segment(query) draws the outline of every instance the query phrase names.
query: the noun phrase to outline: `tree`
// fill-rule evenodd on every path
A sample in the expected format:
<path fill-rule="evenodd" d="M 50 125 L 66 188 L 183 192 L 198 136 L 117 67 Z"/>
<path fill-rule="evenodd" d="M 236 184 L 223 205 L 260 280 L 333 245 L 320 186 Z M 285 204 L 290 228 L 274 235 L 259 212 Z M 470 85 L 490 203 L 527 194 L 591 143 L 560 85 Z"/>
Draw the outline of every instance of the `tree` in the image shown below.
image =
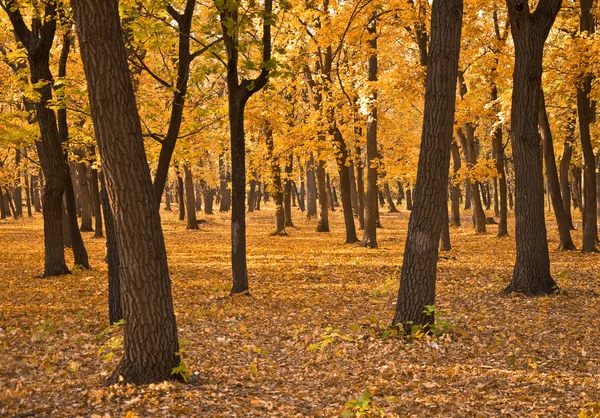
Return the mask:
<path fill-rule="evenodd" d="M 433 320 L 426 312 L 426 306 L 435 304 L 435 290 L 438 247 L 443 225 L 447 220 L 447 211 L 444 217 L 440 209 L 447 203 L 447 189 L 454 118 L 463 8 L 463 0 L 434 0 L 432 5 L 431 28 L 431 40 L 428 60 L 422 136 L 413 208 L 409 223 L 395 315 L 393 323 L 402 325 L 410 332 L 411 325 L 426 325 Z"/>
<path fill-rule="evenodd" d="M 87 81 L 93 120 L 110 202 L 113 212 L 120 262 L 120 285 L 124 324 L 124 356 L 107 384 L 120 382 L 140 384 L 156 382 L 172 378 L 172 370 L 180 363 L 177 330 L 171 294 L 171 286 L 160 219 L 156 206 L 131 79 L 129 73 L 125 46 L 122 36 L 117 0 L 98 2 L 91 0 L 73 0 L 72 4 Z"/>
<path fill-rule="evenodd" d="M 513 90 L 511 114 L 511 139 L 513 154 L 515 177 L 516 259 L 511 282 L 504 292 L 519 292 L 529 295 L 551 294 L 557 290 L 557 286 L 550 274 L 550 267 L 544 211 L 544 184 L 540 145 L 541 141 L 537 126 L 541 85 L 543 52 L 545 41 L 561 6 L 561 0 L 541 0 L 534 12 L 530 11 L 529 1 L 524 0 L 507 0 L 510 25 L 515 47 L 515 64 L 513 76 Z"/>
<path fill-rule="evenodd" d="M 264 7 L 262 45 L 263 49 L 261 71 L 255 79 L 240 79 L 238 64 L 239 60 L 240 22 L 241 17 L 239 13 L 240 4 L 236 2 L 215 1 L 215 5 L 218 11 L 227 55 L 227 60 L 226 64 L 227 72 L 226 76 L 229 105 L 229 119 L 231 142 L 232 183 L 232 217 L 231 225 L 232 247 L 232 262 L 233 284 L 231 294 L 248 293 L 248 284 L 246 254 L 246 221 L 245 217 L 246 155 L 244 124 L 244 111 L 247 103 L 251 96 L 262 89 L 268 82 L 269 72 L 272 67 L 271 52 L 272 0 L 265 0 Z"/>

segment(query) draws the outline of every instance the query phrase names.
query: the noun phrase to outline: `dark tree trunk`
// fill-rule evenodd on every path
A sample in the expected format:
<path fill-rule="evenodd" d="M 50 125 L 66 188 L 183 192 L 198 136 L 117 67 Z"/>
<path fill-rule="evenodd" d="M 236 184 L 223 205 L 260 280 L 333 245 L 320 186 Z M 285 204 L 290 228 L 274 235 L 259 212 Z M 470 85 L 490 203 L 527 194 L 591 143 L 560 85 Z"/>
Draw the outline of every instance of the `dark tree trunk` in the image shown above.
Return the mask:
<path fill-rule="evenodd" d="M 399 212 L 396 207 L 393 200 L 388 182 L 384 182 L 383 188 L 384 194 L 388 204 L 388 208 L 390 213 L 395 213 Z"/>
<path fill-rule="evenodd" d="M 561 5 L 561 0 L 541 0 L 538 4 L 535 13 L 530 12 L 529 5 L 521 0 L 507 0 L 512 35 L 514 40 L 516 57 L 513 78 L 513 91 L 511 115 L 511 137 L 515 175 L 516 260 L 512 280 L 505 292 L 519 292 L 529 295 L 549 294 L 556 292 L 557 286 L 550 274 L 550 263 L 548 250 L 544 208 L 544 185 L 540 147 L 540 135 L 537 128 L 538 110 L 540 95 L 544 43 Z"/>
<path fill-rule="evenodd" d="M 299 207 L 303 213 L 306 209 L 306 188 L 304 170 L 304 166 L 300 163 L 300 159 L 298 159 L 298 164 L 300 171 L 300 189 L 298 199 Z"/>
<path fill-rule="evenodd" d="M 465 196 L 464 209 L 467 210 L 471 209 L 471 184 L 469 176 L 467 175 L 465 182 Z"/>
<path fill-rule="evenodd" d="M 95 131 L 106 177 L 106 185 L 113 212 L 120 262 L 120 285 L 124 324 L 124 355 L 119 365 L 107 383 L 140 384 L 152 383 L 173 378 L 172 371 L 179 363 L 179 348 L 165 245 L 155 196 L 153 190 L 125 50 L 117 1 L 73 0 L 71 3 L 79 36 L 82 59 L 86 75 Z"/>
<path fill-rule="evenodd" d="M 185 179 L 185 194 L 186 198 L 185 200 L 187 216 L 187 224 L 186 229 L 191 230 L 199 230 L 196 214 L 195 199 L 194 186 L 194 182 L 192 173 L 188 165 L 184 163 L 183 167 Z"/>
<path fill-rule="evenodd" d="M 7 218 L 7 212 L 5 204 L 5 200 L 4 193 L 2 189 L 2 185 L 0 185 L 0 219 L 4 220 L 5 219 Z"/>
<path fill-rule="evenodd" d="M 171 105 L 171 113 L 167 132 L 162 141 L 156 173 L 153 186 L 153 192 L 155 196 L 156 207 L 159 208 L 163 191 L 167 181 L 169 168 L 176 143 L 180 133 L 188 85 L 190 70 L 190 65 L 194 57 L 191 53 L 190 48 L 191 38 L 191 27 L 196 4 L 196 0 L 186 0 L 182 14 L 173 8 L 169 9 L 169 13 L 174 19 L 177 25 L 176 33 L 178 33 L 178 53 L 175 61 L 177 64 L 177 78 L 173 87 L 173 97 Z"/>
<path fill-rule="evenodd" d="M 583 213 L 582 205 L 583 207 L 582 196 L 582 171 L 580 167 L 575 167 L 572 168 L 573 183 L 572 196 L 573 203 L 575 208 L 578 208 Z"/>
<path fill-rule="evenodd" d="M 15 220 L 16 219 L 18 218 L 17 212 L 14 205 L 13 200 L 12 200 L 8 189 L 5 188 L 5 197 L 8 204 L 9 210 L 12 214 Z"/>
<path fill-rule="evenodd" d="M 378 139 L 377 135 L 378 125 L 378 111 L 377 104 L 378 90 L 373 90 L 370 95 L 372 100 L 369 107 L 367 122 L 366 152 L 367 156 L 366 162 L 367 170 L 367 184 L 365 206 L 364 233 L 361 245 L 362 247 L 378 248 L 377 237 L 377 224 L 379 220 L 378 197 L 378 189 L 377 185 L 378 171 Z M 377 26 L 377 19 L 373 18 L 367 28 L 369 34 L 372 38 L 369 42 L 371 53 L 368 59 L 368 80 L 375 83 L 378 79 Z"/>
<path fill-rule="evenodd" d="M 298 196 L 298 192 L 296 187 L 293 181 L 292 180 L 288 180 L 291 182 L 291 200 L 292 198 L 291 205 L 293 207 L 298 207 L 298 202 L 297 204 Z"/>
<path fill-rule="evenodd" d="M 272 185 L 271 193 L 272 193 L 275 203 L 275 209 L 276 227 L 275 234 L 280 235 L 285 235 L 285 214 L 283 205 L 284 195 L 283 187 L 281 179 L 281 171 L 279 162 L 274 155 L 274 144 L 271 126 L 267 124 L 267 128 L 265 132 L 266 136 L 267 154 L 267 158 L 271 165 Z"/>
<path fill-rule="evenodd" d="M 317 190 L 314 165 L 315 163 L 312 153 L 310 159 L 306 166 L 306 181 L 307 193 L 306 197 L 307 201 L 307 217 L 310 218 L 317 215 Z"/>
<path fill-rule="evenodd" d="M 185 215 L 186 209 L 185 211 L 184 186 L 184 182 L 180 172 L 178 171 L 176 172 L 177 180 L 177 193 L 178 197 L 179 215 L 179 220 L 181 221 L 185 220 Z"/>
<path fill-rule="evenodd" d="M 23 212 L 22 191 L 21 183 L 22 179 L 22 171 L 20 163 L 21 161 L 21 151 L 18 147 L 15 151 L 15 162 L 17 173 L 17 183 L 14 190 L 14 196 L 15 214 L 17 218 L 23 216 Z"/>
<path fill-rule="evenodd" d="M 560 182 L 561 194 L 563 201 L 563 205 L 567 219 L 569 223 L 570 229 L 574 229 L 573 225 L 571 209 L 571 190 L 569 180 L 569 168 L 573 152 L 572 147 L 575 125 L 575 120 L 568 124 L 568 132 L 566 140 L 564 142 L 563 152 L 560 164 Z"/>
<path fill-rule="evenodd" d="M 457 178 L 459 174 L 461 167 L 461 160 L 457 144 L 454 140 L 451 145 L 451 152 L 453 164 L 453 177 L 452 182 L 451 205 L 451 217 L 450 222 L 452 226 L 461 227 L 460 212 L 460 198 L 461 196 L 460 183 Z"/>
<path fill-rule="evenodd" d="M 114 221 L 114 217 L 111 209 L 104 179 L 103 173 L 100 173 L 100 179 L 102 186 L 100 197 L 106 230 L 106 249 L 107 251 L 106 260 L 108 267 L 108 297 L 109 323 L 113 324 L 123 320 L 123 314 L 121 301 L 120 280 L 119 270 L 120 268 L 119 253 L 117 245 L 117 238 Z"/>
<path fill-rule="evenodd" d="M 230 192 L 228 188 L 227 172 L 226 169 L 223 154 L 219 154 L 219 165 L 220 185 L 219 189 L 220 203 L 220 212 L 226 212 L 230 210 L 231 205 Z"/>
<path fill-rule="evenodd" d="M 79 188 L 79 200 L 81 207 L 81 224 L 80 231 L 85 232 L 89 232 L 93 231 L 92 212 L 92 199 L 88 183 L 87 166 L 85 162 L 81 161 L 75 164 L 76 172 L 76 176 Z M 78 155 L 80 158 L 85 157 L 85 152 Z"/>
<path fill-rule="evenodd" d="M 545 163 L 547 182 L 549 194 L 553 206 L 559 234 L 559 249 L 564 250 L 576 250 L 570 234 L 570 227 L 568 219 L 564 210 L 555 158 L 554 147 L 551 130 L 547 114 L 543 90 L 540 90 L 540 95 L 538 121 L 540 131 L 542 139 L 543 151 L 543 155 Z"/>
<path fill-rule="evenodd" d="M 406 210 L 408 211 L 412 211 L 413 207 L 412 190 L 413 189 L 407 188 L 405 194 L 406 192 Z"/>
<path fill-rule="evenodd" d="M 64 200 L 63 198 L 62 209 L 62 232 L 64 247 L 67 248 L 72 248 L 71 238 L 69 226 L 69 220 Z M 10 208 L 8 211 L 10 215 Z"/>
<path fill-rule="evenodd" d="M 26 204 L 28 216 L 30 218 L 33 216 L 32 211 L 32 206 L 31 201 L 32 203 L 31 186 L 31 179 L 28 173 L 25 173 L 25 180 L 26 200 Z"/>
<path fill-rule="evenodd" d="M 40 184 L 39 184 L 41 176 L 32 176 L 31 179 L 31 191 L 34 210 L 37 213 L 41 213 L 41 209 Z"/>
<path fill-rule="evenodd" d="M 317 232 L 329 232 L 328 194 L 325 167 L 325 161 L 319 160 L 317 163 L 316 173 L 317 181 L 319 208 L 318 219 Z"/>
<path fill-rule="evenodd" d="M 247 207 L 248 205 L 247 211 L 250 212 L 254 212 L 255 208 L 256 192 L 256 181 L 254 178 L 249 181 L 250 189 L 248 195 L 248 202 Z"/>
<path fill-rule="evenodd" d="M 351 204 L 352 202 L 353 216 L 358 217 L 359 212 L 358 195 L 356 179 L 354 167 L 354 164 L 351 160 L 349 168 L 350 180 Z"/>
<path fill-rule="evenodd" d="M 60 140 L 54 111 L 48 107 L 48 103 L 53 99 L 52 94 L 53 79 L 50 69 L 50 53 L 53 43 L 56 30 L 56 3 L 48 3 L 45 8 L 43 18 L 36 21 L 44 21 L 38 27 L 30 29 L 26 26 L 18 5 L 11 0 L 5 3 L 5 9 L 11 21 L 17 41 L 21 42 L 27 51 L 31 84 L 35 86 L 38 99 L 35 104 L 36 115 L 40 130 L 41 141 L 36 143 L 45 181 L 43 198 L 45 263 L 43 277 L 56 276 L 69 273 L 65 261 L 62 230 L 62 198 L 65 186 L 64 175 L 66 171 L 62 145 Z"/>
<path fill-rule="evenodd" d="M 448 213 L 447 206 L 442 207 L 442 212 L 443 222 L 440 243 L 440 251 L 444 251 L 446 252 L 451 250 L 451 243 L 449 227 L 449 218 Z"/>
<path fill-rule="evenodd" d="M 431 41 L 428 59 L 423 128 L 415 191 L 415 200 L 409 223 L 404 255 L 394 324 L 401 324 L 409 334 L 413 325 L 427 326 L 436 319 L 426 314 L 426 306 L 435 305 L 436 272 L 438 255 L 438 246 L 444 223 L 447 219 L 441 210 L 447 202 L 447 190 L 454 117 L 463 8 L 463 2 L 459 0 L 434 0 L 432 6 Z"/>
<path fill-rule="evenodd" d="M 65 178 L 65 199 L 67 215 L 67 219 L 71 245 L 74 257 L 74 265 L 89 269 L 90 269 L 88 255 L 79 229 L 75 199 L 75 195 L 69 171 L 69 166 L 65 164 L 66 169 Z"/>
<path fill-rule="evenodd" d="M 285 223 L 285 227 L 293 227 L 291 198 L 292 194 L 292 183 L 293 183 L 291 179 L 293 167 L 293 155 L 291 154 L 286 164 L 285 169 L 286 177 L 284 187 L 284 201 Z"/>
<path fill-rule="evenodd" d="M 365 222 L 365 198 L 364 175 L 364 171 L 363 164 L 361 158 L 361 148 L 357 146 L 356 151 L 355 163 L 356 169 L 357 192 L 358 196 L 358 207 L 359 229 L 364 230 Z"/>
<path fill-rule="evenodd" d="M 327 193 L 328 201 L 329 206 L 332 212 L 335 210 L 335 200 L 336 200 L 334 192 L 335 192 L 335 189 L 333 188 L 332 187 L 329 173 L 327 173 L 326 176 Z"/>
<path fill-rule="evenodd" d="M 336 157 L 340 181 L 341 196 L 346 235 L 346 244 L 352 244 L 359 241 L 356 232 L 352 207 L 351 185 L 349 157 L 345 141 L 340 131 L 336 127 L 334 135 L 334 142 L 336 149 Z"/>
<path fill-rule="evenodd" d="M 381 189 L 379 187 L 378 190 L 379 204 L 381 207 L 385 206 L 386 201 L 385 198 L 385 197 Z"/>
<path fill-rule="evenodd" d="M 165 194 L 164 192 L 165 198 L 165 210 L 168 211 L 172 211 L 171 204 L 172 197 L 171 192 L 171 188 L 168 183 L 165 186 Z"/>
<path fill-rule="evenodd" d="M 202 193 L 201 189 L 200 184 L 197 180 L 195 183 L 194 181 L 195 199 L 195 208 L 196 212 L 201 212 L 202 210 Z"/>
<path fill-rule="evenodd" d="M 101 206 L 99 189 L 98 182 L 98 173 L 97 169 L 92 167 L 90 171 L 90 185 L 93 211 L 95 223 L 94 232 L 95 230 L 94 238 L 99 238 L 103 237 L 103 227 Z"/>
<path fill-rule="evenodd" d="M 261 191 L 264 186 L 260 181 L 257 181 L 257 193 L 255 205 L 255 210 L 259 211 L 261 210 L 260 208 L 262 197 L 262 191 Z"/>
<path fill-rule="evenodd" d="M 405 199 L 404 187 L 403 186 L 402 182 L 398 181 L 397 180 L 398 195 L 396 203 L 396 205 L 401 205 L 403 200 Z"/>
<path fill-rule="evenodd" d="M 486 227 L 485 212 L 484 212 L 479 189 L 480 187 L 478 181 L 473 181 L 470 178 L 469 185 L 470 189 L 471 205 L 473 216 L 475 222 L 474 226 L 477 233 L 486 233 Z M 474 136 L 475 128 L 470 124 L 465 124 L 464 131 L 460 130 L 457 133 L 460 139 L 467 165 L 470 168 L 474 166 L 477 162 L 477 147 Z"/>
<path fill-rule="evenodd" d="M 213 206 L 215 191 L 211 188 L 209 188 L 204 185 L 204 187 L 202 187 L 203 191 L 204 207 L 204 213 L 207 215 L 213 215 L 214 213 Z"/>
<path fill-rule="evenodd" d="M 496 170 L 498 174 L 499 196 L 499 220 L 497 237 L 503 237 L 508 235 L 507 222 L 508 211 L 507 204 L 507 186 L 506 175 L 504 165 L 504 151 L 502 130 L 502 126 L 497 126 L 493 133 L 493 145 Z M 497 91 L 494 85 L 492 92 L 492 100 L 497 100 Z"/>

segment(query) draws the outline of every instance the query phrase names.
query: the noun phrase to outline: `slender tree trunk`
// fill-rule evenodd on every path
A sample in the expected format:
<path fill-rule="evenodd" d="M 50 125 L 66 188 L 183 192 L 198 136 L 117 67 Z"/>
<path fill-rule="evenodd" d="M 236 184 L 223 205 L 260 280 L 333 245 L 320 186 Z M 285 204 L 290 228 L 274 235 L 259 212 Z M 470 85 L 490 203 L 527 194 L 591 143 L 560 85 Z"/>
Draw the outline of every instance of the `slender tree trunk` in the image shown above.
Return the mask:
<path fill-rule="evenodd" d="M 103 229 L 102 214 L 98 181 L 98 173 L 97 169 L 92 167 L 90 171 L 90 185 L 93 211 L 95 223 L 94 232 L 95 230 L 94 238 L 103 238 Z"/>
<path fill-rule="evenodd" d="M 293 183 L 291 179 L 293 167 L 293 154 L 290 154 L 289 158 L 285 166 L 286 177 L 284 185 L 284 200 L 285 222 L 285 227 L 293 227 L 291 198 L 292 196 L 292 183 Z"/>
<path fill-rule="evenodd" d="M 364 175 L 364 171 L 363 164 L 361 158 L 361 151 L 360 147 L 356 147 L 356 156 L 355 160 L 356 172 L 357 189 L 358 199 L 358 207 L 359 229 L 364 230 L 365 222 L 365 198 Z"/>
<path fill-rule="evenodd" d="M 460 212 L 460 199 L 461 195 L 460 184 L 457 178 L 459 174 L 461 167 L 461 159 L 459 153 L 458 146 L 454 140 L 451 145 L 451 152 L 453 164 L 453 177 L 452 182 L 451 205 L 451 218 L 450 222 L 452 226 L 461 227 Z"/>
<path fill-rule="evenodd" d="M 569 124 L 567 138 L 564 143 L 563 152 L 560 164 L 560 182 L 561 194 L 563 201 L 563 205 L 568 222 L 571 230 L 574 230 L 571 209 L 571 190 L 569 180 L 569 168 L 572 155 L 572 147 L 574 131 L 574 123 Z"/>
<path fill-rule="evenodd" d="M 550 267 L 545 220 L 542 165 L 540 147 L 540 135 L 537 128 L 537 120 L 540 95 L 544 43 L 561 5 L 561 0 L 540 0 L 534 14 L 530 12 L 528 4 L 523 4 L 522 0 L 507 0 L 512 35 L 514 40 L 516 55 L 513 78 L 513 92 L 511 114 L 511 137 L 515 175 L 515 184 L 516 258 L 512 280 L 505 292 L 519 292 L 529 295 L 547 294 L 556 292 L 557 286 L 550 274 Z"/>
<path fill-rule="evenodd" d="M 23 215 L 22 188 L 21 183 L 22 185 L 22 181 L 23 175 L 22 176 L 21 157 L 21 150 L 18 148 L 16 148 L 15 153 L 15 163 L 17 171 L 17 183 L 14 190 L 14 200 L 16 217 L 22 217 Z"/>
<path fill-rule="evenodd" d="M 209 188 L 205 186 L 203 187 L 204 209 L 204 213 L 207 215 L 213 215 L 214 213 L 213 208 L 213 204 L 215 192 L 212 188 Z"/>
<path fill-rule="evenodd" d="M 560 191 L 560 187 L 554 152 L 554 145 L 550 126 L 547 114 L 543 90 L 540 90 L 540 97 L 538 118 L 538 122 L 542 139 L 543 151 L 549 196 L 553 206 L 559 234 L 559 249 L 564 250 L 575 250 L 575 246 L 571 238 L 569 222 L 565 212 Z"/>
<path fill-rule="evenodd" d="M 328 201 L 327 183 L 326 178 L 325 165 L 325 161 L 319 160 L 317 164 L 316 172 L 317 182 L 319 206 L 319 216 L 317 228 L 317 232 L 329 232 L 329 224 Z"/>
<path fill-rule="evenodd" d="M 327 173 L 326 176 L 327 193 L 328 201 L 329 206 L 332 212 L 335 211 L 335 200 L 336 202 L 335 193 L 335 189 L 333 188 L 332 187 L 329 173 Z"/>
<path fill-rule="evenodd" d="M 470 179 L 469 183 L 471 202 L 471 206 L 475 223 L 474 226 L 477 233 L 486 233 L 486 221 L 480 194 L 478 181 L 473 181 Z M 464 134 L 462 130 L 458 130 L 458 135 L 461 141 L 466 162 L 468 167 L 473 167 L 477 162 L 477 156 L 476 145 L 474 137 L 475 128 L 470 124 L 465 124 L 464 129 Z"/>
<path fill-rule="evenodd" d="M 230 194 L 228 188 L 227 174 L 225 165 L 224 156 L 223 154 L 219 154 L 219 167 L 220 185 L 219 189 L 220 203 L 220 212 L 226 212 L 230 210 L 231 203 L 230 202 Z"/>
<path fill-rule="evenodd" d="M 407 188 L 406 191 L 406 210 L 408 211 L 412 211 L 413 207 L 412 190 L 413 189 Z"/>
<path fill-rule="evenodd" d="M 447 219 L 447 208 L 445 218 L 442 210 L 447 200 L 447 189 L 455 109 L 456 89 L 463 9 L 463 2 L 459 0 L 434 0 L 432 7 L 431 40 L 428 58 L 423 128 L 415 191 L 415 203 L 410 217 L 401 274 L 394 324 L 401 324 L 409 334 L 413 325 L 427 326 L 436 319 L 427 314 L 426 307 L 435 305 L 436 272 L 438 255 L 438 246 L 444 223 Z"/>
<path fill-rule="evenodd" d="M 28 216 L 30 218 L 33 216 L 32 211 L 32 206 L 31 201 L 32 203 L 31 183 L 31 179 L 30 175 L 26 172 L 25 171 L 25 176 L 26 198 L 26 204 Z"/>
<path fill-rule="evenodd" d="M 197 181 L 194 182 L 195 198 L 195 208 L 196 212 L 201 212 L 202 210 L 202 193 L 200 185 L 201 184 Z"/>
<path fill-rule="evenodd" d="M 251 179 L 249 183 L 250 189 L 248 195 L 248 202 L 247 207 L 248 205 L 247 211 L 250 212 L 254 212 L 255 207 L 256 193 L 256 181 L 253 177 L 253 179 Z"/>
<path fill-rule="evenodd" d="M 351 204 L 352 202 L 353 215 L 358 218 L 359 208 L 358 199 L 358 195 L 356 179 L 354 167 L 354 163 L 351 161 L 349 166 L 350 180 Z"/>
<path fill-rule="evenodd" d="M 152 383 L 173 378 L 172 371 L 179 363 L 179 349 L 166 252 L 156 199 L 154 195 L 125 50 L 117 1 L 73 0 L 71 3 L 79 36 L 82 60 L 84 65 L 96 135 L 106 177 L 106 186 L 113 211 L 120 261 L 120 285 L 124 324 L 124 357 L 107 383 L 139 384 Z"/>
<path fill-rule="evenodd" d="M 177 192 L 178 196 L 179 216 L 179 220 L 181 221 L 185 220 L 185 211 L 186 213 L 184 194 L 185 193 L 184 188 L 184 182 L 180 172 L 178 171 L 176 172 L 177 180 Z"/>
<path fill-rule="evenodd" d="M 393 200 L 388 182 L 384 182 L 383 188 L 384 194 L 388 204 L 388 208 L 390 213 L 395 213 L 399 212 L 396 207 Z"/>
<path fill-rule="evenodd" d="M 373 90 L 370 95 L 372 100 L 369 107 L 369 115 L 367 119 L 367 139 L 366 143 L 367 155 L 366 165 L 367 167 L 367 186 L 365 204 L 364 234 L 361 245 L 364 247 L 377 248 L 377 225 L 379 217 L 378 204 L 378 189 L 377 185 L 378 171 L 378 145 L 377 135 L 378 125 L 377 90 Z M 377 20 L 374 16 L 366 29 L 371 37 L 369 44 L 371 50 L 371 54 L 368 59 L 368 80 L 375 83 L 378 79 L 377 29 Z"/>
<path fill-rule="evenodd" d="M 317 215 L 317 190 L 314 165 L 315 163 L 312 153 L 306 167 L 306 175 L 307 197 L 306 195 L 307 203 L 307 217 L 310 218 Z"/>
<path fill-rule="evenodd" d="M 345 141 L 340 130 L 335 128 L 334 139 L 337 153 L 336 157 L 340 181 L 341 196 L 346 235 L 345 244 L 352 244 L 358 242 L 359 240 L 357 236 L 352 208 L 351 177 L 350 172 L 349 157 Z"/>
<path fill-rule="evenodd" d="M 266 133 L 267 158 L 271 165 L 272 185 L 271 193 L 272 193 L 276 206 L 275 210 L 276 226 L 275 235 L 286 235 L 285 228 L 285 217 L 286 217 L 283 205 L 284 205 L 284 192 L 281 177 L 281 171 L 279 162 L 274 155 L 274 144 L 272 132 L 270 125 L 267 125 Z"/>
<path fill-rule="evenodd" d="M 257 181 L 257 194 L 255 206 L 255 210 L 259 211 L 261 210 L 260 208 L 262 197 L 262 191 L 261 191 L 264 186 L 261 181 Z"/>
<path fill-rule="evenodd" d="M 89 232 L 93 231 L 92 212 L 92 200 L 90 190 L 88 184 L 87 167 L 85 162 L 79 162 L 75 164 L 76 172 L 76 176 L 79 187 L 79 200 L 81 207 L 81 225 L 80 230 L 83 232 Z M 79 154 L 80 158 L 85 157 L 85 153 Z"/>
<path fill-rule="evenodd" d="M 187 216 L 187 224 L 186 229 L 191 230 L 198 230 L 198 224 L 196 216 L 195 199 L 194 188 L 194 182 L 192 173 L 188 165 L 184 163 L 183 167 L 185 179 L 185 201 Z"/>

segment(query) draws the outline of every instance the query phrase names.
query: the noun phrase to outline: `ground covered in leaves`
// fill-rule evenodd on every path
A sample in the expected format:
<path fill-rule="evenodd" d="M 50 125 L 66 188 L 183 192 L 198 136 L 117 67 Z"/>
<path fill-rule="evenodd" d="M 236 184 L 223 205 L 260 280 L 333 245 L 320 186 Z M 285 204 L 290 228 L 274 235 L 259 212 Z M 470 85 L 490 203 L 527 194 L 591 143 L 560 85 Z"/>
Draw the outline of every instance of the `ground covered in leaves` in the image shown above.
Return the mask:
<path fill-rule="evenodd" d="M 200 231 L 191 232 L 170 213 L 162 212 L 180 338 L 185 348 L 184 358 L 191 375 L 189 383 L 170 382 L 140 387 L 102 386 L 122 354 L 121 326 L 107 327 L 107 266 L 103 263 L 105 242 L 84 234 L 93 269 L 51 279 L 37 279 L 43 267 L 42 218 L 2 221 L 0 230 L 0 416 L 28 417 L 215 416 L 387 416 L 513 416 L 595 416 L 600 405 L 599 256 L 556 251 L 557 242 L 552 215 L 548 215 L 552 272 L 562 291 L 552 297 L 532 298 L 499 295 L 510 278 L 515 253 L 514 238 L 496 239 L 493 225 L 484 236 L 474 234 L 465 215 L 463 228 L 451 229 L 453 250 L 440 256 L 437 307 L 450 332 L 439 337 L 399 338 L 388 326 L 393 316 L 408 215 L 382 213 L 383 228 L 378 231 L 380 248 L 373 251 L 345 244 L 341 213 L 337 210 L 332 219 L 332 233 L 315 233 L 316 223 L 297 212 L 288 236 L 268 236 L 273 227 L 273 209 L 248 215 L 248 261 L 251 297 L 230 298 L 229 215 L 208 216 Z M 581 241 L 577 230 L 573 239 Z"/>

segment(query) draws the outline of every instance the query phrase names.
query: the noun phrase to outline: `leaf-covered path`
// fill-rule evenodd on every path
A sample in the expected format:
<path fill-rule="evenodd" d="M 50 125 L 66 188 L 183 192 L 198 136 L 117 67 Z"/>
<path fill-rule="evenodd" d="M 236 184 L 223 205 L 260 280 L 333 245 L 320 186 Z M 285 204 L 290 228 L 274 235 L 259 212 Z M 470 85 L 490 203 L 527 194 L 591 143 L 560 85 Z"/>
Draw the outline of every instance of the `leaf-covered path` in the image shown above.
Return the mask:
<path fill-rule="evenodd" d="M 85 236 L 93 269 L 54 279 L 36 279 L 43 266 L 42 219 L 1 222 L 0 230 L 0 415 L 50 417 L 93 416 L 337 416 L 362 409 L 372 416 L 544 416 L 574 416 L 600 400 L 599 255 L 582 255 L 577 252 L 558 252 L 554 222 L 548 217 L 553 276 L 563 291 L 559 295 L 534 299 L 499 296 L 509 279 L 514 258 L 514 238 L 496 239 L 494 227 L 487 235 L 475 235 L 469 226 L 451 230 L 453 251 L 443 254 L 439 266 L 437 308 L 454 329 L 448 335 L 404 341 L 386 330 L 393 315 L 408 214 L 382 214 L 383 229 L 378 230 L 380 250 L 344 245 L 341 211 L 334 212 L 331 234 L 317 234 L 315 220 L 303 220 L 294 212 L 296 226 L 288 237 L 268 236 L 273 226 L 272 208 L 249 215 L 248 257 L 251 297 L 230 298 L 229 224 L 226 215 L 210 216 L 199 232 L 190 232 L 169 213 L 162 212 L 180 337 L 185 347 L 184 359 L 192 374 L 189 384 L 173 382 L 140 387 L 101 387 L 121 354 L 121 327 L 107 328 L 107 291 L 104 241 Z M 578 230 L 573 239 L 580 242 Z"/>

